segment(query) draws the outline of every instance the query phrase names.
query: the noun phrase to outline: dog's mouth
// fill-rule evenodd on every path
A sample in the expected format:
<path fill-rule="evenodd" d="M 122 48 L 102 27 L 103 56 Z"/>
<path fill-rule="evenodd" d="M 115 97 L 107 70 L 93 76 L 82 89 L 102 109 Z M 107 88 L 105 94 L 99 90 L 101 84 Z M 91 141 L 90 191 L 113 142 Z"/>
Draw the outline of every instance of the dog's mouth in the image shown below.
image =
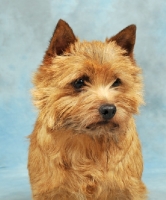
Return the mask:
<path fill-rule="evenodd" d="M 81 130 L 82 131 L 84 130 L 85 132 L 89 131 L 88 132 L 100 131 L 99 132 L 101 131 L 104 132 L 102 131 L 107 132 L 113 132 L 120 128 L 119 124 L 116 123 L 109 120 L 101 120 L 103 121 L 99 121 L 93 122 L 91 123 L 86 126 L 82 127 Z M 79 122 L 75 127 L 74 125 L 76 124 L 74 124 L 70 121 L 65 121 L 65 126 L 66 128 L 70 128 L 71 130 L 71 128 L 75 130 L 80 131 L 80 126 L 78 126 Z"/>
<path fill-rule="evenodd" d="M 105 120 L 103 121 L 96 122 L 91 124 L 90 124 L 85 128 L 88 129 L 93 130 L 97 128 L 107 126 L 111 126 L 114 130 L 114 128 L 118 128 L 119 127 L 118 124 L 110 123 L 110 121 Z"/>

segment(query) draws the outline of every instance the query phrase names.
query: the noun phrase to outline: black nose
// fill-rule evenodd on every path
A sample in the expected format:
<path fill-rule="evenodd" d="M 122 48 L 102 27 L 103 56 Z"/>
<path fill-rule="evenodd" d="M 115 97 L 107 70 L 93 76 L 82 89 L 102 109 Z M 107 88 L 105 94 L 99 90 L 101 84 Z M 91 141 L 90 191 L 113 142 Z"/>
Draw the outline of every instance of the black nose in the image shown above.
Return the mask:
<path fill-rule="evenodd" d="M 116 109 L 115 105 L 111 104 L 103 104 L 105 105 L 101 105 L 100 109 L 99 107 L 99 112 L 102 116 L 104 120 L 108 120 L 112 118 L 115 114 L 116 113 Z"/>

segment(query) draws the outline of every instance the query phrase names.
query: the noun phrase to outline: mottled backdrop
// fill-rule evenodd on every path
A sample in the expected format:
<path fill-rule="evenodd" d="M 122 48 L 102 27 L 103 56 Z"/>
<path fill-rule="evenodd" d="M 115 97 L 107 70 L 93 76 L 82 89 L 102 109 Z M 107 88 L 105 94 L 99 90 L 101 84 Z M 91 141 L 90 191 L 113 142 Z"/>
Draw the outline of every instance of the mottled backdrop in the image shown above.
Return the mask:
<path fill-rule="evenodd" d="M 141 108 L 141 115 L 136 117 L 138 131 L 142 142 L 145 167 L 143 178 L 148 187 L 150 200 L 166 200 L 166 103 L 166 54 L 166 1 L 162 0 L 84 0 L 47 0 L 43 1 L 39 0 L 0 0 L 0 200 L 29 200 L 31 197 L 30 188 L 26 166 L 27 162 L 28 140 L 26 137 L 31 133 L 37 112 L 32 105 L 31 98 L 29 90 L 32 88 L 31 79 L 33 73 L 41 62 L 44 52 L 47 48 L 50 37 L 59 18 L 66 20 L 71 26 L 76 34 L 83 40 L 102 40 L 115 34 L 128 25 L 133 23 L 137 25 L 137 39 L 135 49 L 135 56 L 139 65 L 142 67 L 144 76 L 146 106 Z"/>

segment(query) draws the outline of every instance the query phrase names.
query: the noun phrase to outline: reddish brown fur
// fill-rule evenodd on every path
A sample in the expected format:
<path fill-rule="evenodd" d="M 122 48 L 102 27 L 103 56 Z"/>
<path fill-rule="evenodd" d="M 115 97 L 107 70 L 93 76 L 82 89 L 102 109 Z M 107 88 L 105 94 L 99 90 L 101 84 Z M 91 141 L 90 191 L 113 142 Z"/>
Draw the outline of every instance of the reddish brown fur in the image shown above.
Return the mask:
<path fill-rule="evenodd" d="M 28 166 L 33 195 L 33 200 L 139 200 L 146 199 L 146 189 L 141 179 L 142 175 L 143 165 L 140 142 L 136 130 L 133 115 L 138 113 L 138 107 L 143 103 L 142 94 L 142 90 L 141 69 L 136 65 L 133 54 L 136 27 L 132 25 L 123 30 L 119 33 L 105 42 L 94 41 L 90 42 L 80 42 L 74 35 L 73 31 L 66 22 L 60 20 L 57 25 L 42 64 L 39 68 L 34 77 L 34 81 L 35 89 L 33 90 L 34 104 L 39 109 L 39 113 L 34 130 L 30 137 L 29 161 Z M 98 110 L 100 106 L 106 103 L 114 104 L 117 109 L 115 116 L 106 124 L 102 124 L 103 120 Z M 78 79 L 85 76 L 89 78 L 84 87 L 78 92 L 73 86 L 73 82 Z M 112 87 L 113 84 L 118 77 L 122 83 L 116 88 Z"/>

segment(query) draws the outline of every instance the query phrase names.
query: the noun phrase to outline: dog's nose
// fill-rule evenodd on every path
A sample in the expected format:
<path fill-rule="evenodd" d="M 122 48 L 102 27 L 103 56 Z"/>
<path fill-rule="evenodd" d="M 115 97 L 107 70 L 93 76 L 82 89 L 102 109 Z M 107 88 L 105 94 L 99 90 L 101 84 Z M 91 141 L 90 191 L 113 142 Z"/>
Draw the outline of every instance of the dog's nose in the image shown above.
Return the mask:
<path fill-rule="evenodd" d="M 112 118 L 115 114 L 116 113 L 116 109 L 115 105 L 111 104 L 103 104 L 105 105 L 101 105 L 100 109 L 99 107 L 99 112 L 102 116 L 104 120 L 108 120 Z"/>

